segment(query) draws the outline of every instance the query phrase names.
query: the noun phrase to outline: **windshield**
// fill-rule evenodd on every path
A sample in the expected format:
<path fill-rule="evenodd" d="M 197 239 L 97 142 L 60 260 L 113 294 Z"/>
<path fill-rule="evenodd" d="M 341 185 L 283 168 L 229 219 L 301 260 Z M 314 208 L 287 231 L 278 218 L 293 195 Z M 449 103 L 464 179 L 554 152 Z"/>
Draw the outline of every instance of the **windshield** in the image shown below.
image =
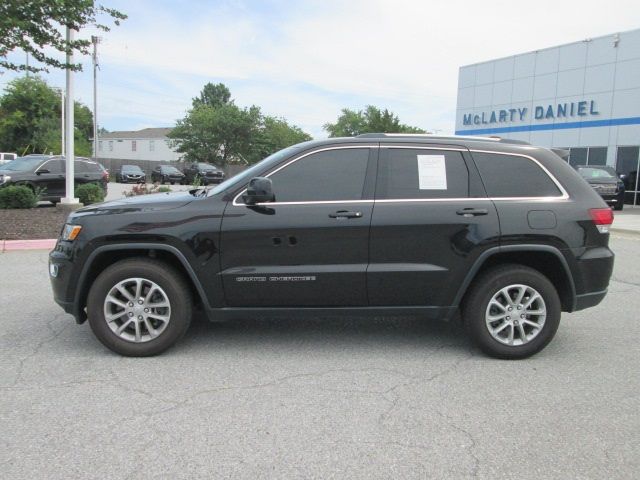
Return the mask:
<path fill-rule="evenodd" d="M 600 178 L 607 179 L 617 178 L 616 172 L 612 167 L 579 167 L 578 171 L 583 178 L 588 179 Z"/>
<path fill-rule="evenodd" d="M 217 169 L 214 165 L 208 164 L 201 164 L 203 163 L 199 164 L 198 165 L 201 170 L 217 170 Z"/>
<path fill-rule="evenodd" d="M 33 170 L 45 160 L 45 157 L 18 157 L 18 158 L 2 166 L 0 169 L 4 170 L 15 171 L 29 171 Z"/>
<path fill-rule="evenodd" d="M 210 190 L 209 195 L 215 195 L 233 187 L 238 185 L 247 183 L 256 173 L 265 169 L 271 164 L 277 163 L 297 150 L 301 149 L 306 144 L 305 143 L 293 145 L 277 152 L 267 157 L 256 164 L 232 177 L 231 177 Z"/>
<path fill-rule="evenodd" d="M 180 173 L 178 169 L 174 167 L 168 166 L 164 167 L 162 167 L 162 171 L 164 172 L 171 173 Z"/>
<path fill-rule="evenodd" d="M 136 166 L 135 166 L 126 165 L 122 167 L 122 171 L 137 172 L 135 173 L 141 172 L 141 171 L 140 167 Z"/>

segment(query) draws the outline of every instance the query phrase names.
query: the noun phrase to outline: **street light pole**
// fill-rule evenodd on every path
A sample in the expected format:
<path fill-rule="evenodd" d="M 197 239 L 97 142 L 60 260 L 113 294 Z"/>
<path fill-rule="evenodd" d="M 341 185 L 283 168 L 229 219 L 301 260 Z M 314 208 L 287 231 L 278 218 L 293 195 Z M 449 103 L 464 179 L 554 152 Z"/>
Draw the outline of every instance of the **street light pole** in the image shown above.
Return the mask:
<path fill-rule="evenodd" d="M 98 66 L 97 51 L 97 46 L 101 39 L 97 36 L 92 36 L 91 40 L 93 44 L 93 53 L 92 57 L 93 63 L 93 135 L 93 156 L 95 160 L 98 155 L 98 140 L 97 117 L 97 70 Z"/>
<path fill-rule="evenodd" d="M 75 198 L 74 191 L 75 172 L 74 171 L 74 104 L 73 81 L 73 71 L 67 68 L 66 73 L 66 96 L 65 100 L 66 108 L 66 123 L 65 127 L 66 137 L 65 153 L 66 167 L 65 197 L 61 199 L 61 204 L 76 205 L 79 203 L 79 199 Z M 74 30 L 67 26 L 66 31 L 67 48 L 66 59 L 67 65 L 73 64 L 73 51 L 70 45 L 74 38 Z"/>

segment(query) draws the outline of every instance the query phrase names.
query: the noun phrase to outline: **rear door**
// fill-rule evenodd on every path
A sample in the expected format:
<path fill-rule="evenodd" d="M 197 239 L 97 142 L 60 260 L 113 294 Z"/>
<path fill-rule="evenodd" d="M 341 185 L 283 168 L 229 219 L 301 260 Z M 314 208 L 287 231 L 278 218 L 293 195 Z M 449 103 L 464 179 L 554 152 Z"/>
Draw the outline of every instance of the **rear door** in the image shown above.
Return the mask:
<path fill-rule="evenodd" d="M 64 159 L 52 159 L 42 164 L 36 171 L 36 178 L 34 183 L 40 188 L 44 189 L 43 196 L 46 197 L 61 197 L 65 196 L 65 175 L 66 167 Z"/>
<path fill-rule="evenodd" d="M 376 306 L 411 305 L 449 307 L 457 291 L 473 263 L 484 250 L 498 244 L 499 234 L 498 218 L 494 205 L 487 197 L 466 148 L 451 146 L 381 145 L 370 241 L 370 263 L 367 276 L 369 303 Z"/>
<path fill-rule="evenodd" d="M 222 223 L 221 266 L 226 301 L 229 306 L 244 307 L 268 306 L 277 307 L 296 306 L 323 307 L 367 305 L 366 277 L 369 231 L 373 202 L 373 190 L 376 149 L 366 145 L 355 147 L 332 147 L 308 152 L 287 161 L 267 175 L 272 179 L 276 201 L 250 207 L 242 203 L 241 192 L 227 206 Z"/>

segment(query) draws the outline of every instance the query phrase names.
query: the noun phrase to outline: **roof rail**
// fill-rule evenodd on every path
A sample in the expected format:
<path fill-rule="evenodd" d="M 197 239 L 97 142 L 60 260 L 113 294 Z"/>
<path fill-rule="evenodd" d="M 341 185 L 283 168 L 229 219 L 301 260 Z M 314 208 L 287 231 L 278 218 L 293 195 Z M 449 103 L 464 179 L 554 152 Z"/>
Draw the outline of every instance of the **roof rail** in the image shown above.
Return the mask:
<path fill-rule="evenodd" d="M 459 139 L 475 141 L 490 141 L 504 143 L 530 145 L 529 143 L 525 141 L 513 139 L 503 138 L 496 136 L 472 136 L 450 135 L 420 134 L 392 133 L 365 133 L 356 136 L 356 138 L 397 138 L 401 137 L 416 138 L 447 139 Z"/>

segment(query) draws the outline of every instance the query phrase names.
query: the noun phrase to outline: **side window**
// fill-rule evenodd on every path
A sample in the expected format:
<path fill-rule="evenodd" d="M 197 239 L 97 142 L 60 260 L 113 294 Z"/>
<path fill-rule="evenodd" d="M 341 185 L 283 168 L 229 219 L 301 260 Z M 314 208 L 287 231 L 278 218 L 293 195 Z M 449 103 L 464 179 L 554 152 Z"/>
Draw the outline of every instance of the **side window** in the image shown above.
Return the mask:
<path fill-rule="evenodd" d="M 486 153 L 472 153 L 473 157 L 478 168 L 489 197 L 551 197 L 562 196 L 561 192 L 549 176 L 533 161 L 524 157 Z"/>
<path fill-rule="evenodd" d="M 469 196 L 469 173 L 461 153 L 456 151 L 403 148 L 390 148 L 381 152 L 376 190 L 376 199 L 413 199 L 462 198 Z"/>
<path fill-rule="evenodd" d="M 87 173 L 88 171 L 87 162 L 83 161 L 75 160 L 74 163 L 74 169 L 76 174 L 79 173 Z"/>
<path fill-rule="evenodd" d="M 66 172 L 65 164 L 65 160 L 50 160 L 41 165 L 38 170 L 42 170 L 44 169 L 48 170 L 52 174 L 62 174 Z"/>
<path fill-rule="evenodd" d="M 349 200 L 358 200 L 362 198 L 369 155 L 369 148 L 359 148 L 347 149 L 343 148 L 314 153 L 294 162 L 288 166 L 270 176 L 273 183 L 273 191 L 277 202 Z"/>

